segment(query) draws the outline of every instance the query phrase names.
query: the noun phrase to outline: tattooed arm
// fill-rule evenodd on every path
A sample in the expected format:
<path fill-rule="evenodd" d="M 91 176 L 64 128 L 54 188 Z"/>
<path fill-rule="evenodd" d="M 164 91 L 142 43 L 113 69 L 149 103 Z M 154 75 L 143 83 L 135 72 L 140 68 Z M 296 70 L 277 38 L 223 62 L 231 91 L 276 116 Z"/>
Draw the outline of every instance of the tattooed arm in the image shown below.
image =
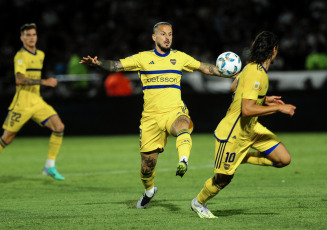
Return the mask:
<path fill-rule="evenodd" d="M 87 65 L 98 67 L 109 72 L 119 72 L 124 71 L 122 64 L 120 61 L 116 61 L 110 60 L 99 61 L 97 56 L 96 56 L 93 58 L 89 56 L 85 57 L 84 56 L 80 62 L 80 64 L 89 64 Z"/>
<path fill-rule="evenodd" d="M 202 63 L 202 61 L 198 70 L 201 72 L 205 74 L 210 75 L 216 76 L 223 77 L 223 75 L 221 75 L 218 71 L 217 67 L 215 65 L 207 63 Z"/>
<path fill-rule="evenodd" d="M 230 78 L 235 79 L 239 73 L 231 77 L 226 77 L 219 73 L 219 72 L 216 66 L 212 64 L 206 63 L 202 63 L 201 61 L 201 64 L 198 70 L 203 73 L 209 75 L 217 76 L 226 78 Z"/>
<path fill-rule="evenodd" d="M 30 79 L 25 77 L 25 75 L 18 72 L 16 75 L 16 84 L 19 85 L 41 85 L 53 87 L 57 86 L 57 79 L 53 78 L 43 79 Z"/>

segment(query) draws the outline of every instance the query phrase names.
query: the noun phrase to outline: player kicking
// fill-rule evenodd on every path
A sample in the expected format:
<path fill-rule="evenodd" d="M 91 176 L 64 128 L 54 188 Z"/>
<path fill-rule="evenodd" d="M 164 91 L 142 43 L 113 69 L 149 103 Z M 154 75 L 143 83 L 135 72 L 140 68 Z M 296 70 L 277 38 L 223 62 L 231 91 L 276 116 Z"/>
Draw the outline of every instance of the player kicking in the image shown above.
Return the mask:
<path fill-rule="evenodd" d="M 30 24 L 26 24 L 21 27 L 21 39 L 23 46 L 16 54 L 14 58 L 14 67 L 16 78 L 16 93 L 10 106 L 9 109 L 8 115 L 3 125 L 4 132 L 0 140 L 0 152 L 9 144 L 11 143 L 16 135 L 26 122 L 31 119 L 38 123 L 40 126 L 44 126 L 52 130 L 52 133 L 50 139 L 48 156 L 43 170 L 43 174 L 51 176 L 55 179 L 60 180 L 64 180 L 64 177 L 57 172 L 55 164 L 55 160 L 62 144 L 64 125 L 54 109 L 44 101 L 40 95 L 40 85 L 55 87 L 57 84 L 57 80 L 53 78 L 45 79 L 41 79 L 41 72 L 43 67 L 44 53 L 40 50 L 36 49 L 37 36 L 36 25 L 33 23 Z"/>
<path fill-rule="evenodd" d="M 142 161 L 140 174 L 141 180 L 146 191 L 137 203 L 137 208 L 145 208 L 157 192 L 157 187 L 154 186 L 155 170 L 159 154 L 164 150 L 169 135 L 176 137 L 176 147 L 178 151 L 179 159 L 177 167 L 176 176 L 182 176 L 186 173 L 188 166 L 188 162 L 192 146 L 191 133 L 193 129 L 193 124 L 190 118 L 188 109 L 181 98 L 181 88 L 180 83 L 183 71 L 187 71 L 191 72 L 196 70 L 209 75 L 221 76 L 216 67 L 211 64 L 201 63 L 185 53 L 171 49 L 173 35 L 172 24 L 165 22 L 159 22 L 154 26 L 153 31 L 152 38 L 155 43 L 155 49 L 153 50 L 142 52 L 118 61 L 99 61 L 97 57 L 83 57 L 80 63 L 85 63 L 93 66 L 97 66 L 103 69 L 111 72 L 130 71 L 138 71 L 139 77 L 141 81 L 144 95 L 144 109 L 142 115 L 140 127 L 140 152 Z"/>
<path fill-rule="evenodd" d="M 217 195 L 219 191 L 228 185 L 231 181 L 238 166 L 242 163 L 249 163 L 259 165 L 272 166 L 280 168 L 288 165 L 291 160 L 290 154 L 286 148 L 274 134 L 257 121 L 258 116 L 268 115 L 279 112 L 293 116 L 295 112 L 296 107 L 281 101 L 279 96 L 266 96 L 269 84 L 267 72 L 271 63 L 275 60 L 278 50 L 279 41 L 275 33 L 264 31 L 258 35 L 252 45 L 248 64 L 234 81 L 231 88 L 234 92 L 233 99 L 225 117 L 221 121 L 215 131 L 216 145 L 215 150 L 214 177 L 208 179 L 205 183 L 203 188 L 197 196 L 191 201 L 191 208 L 202 218 L 216 218 L 207 207 L 207 201 Z M 248 152 L 249 148 L 257 149 L 257 152 Z M 262 106 L 263 102 L 268 106 Z"/>

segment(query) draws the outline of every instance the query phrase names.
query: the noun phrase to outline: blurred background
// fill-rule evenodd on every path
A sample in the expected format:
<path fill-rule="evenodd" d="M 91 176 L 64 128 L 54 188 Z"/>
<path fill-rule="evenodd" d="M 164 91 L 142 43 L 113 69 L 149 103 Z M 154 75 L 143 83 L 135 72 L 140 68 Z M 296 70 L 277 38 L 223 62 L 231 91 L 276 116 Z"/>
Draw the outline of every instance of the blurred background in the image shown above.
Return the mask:
<path fill-rule="evenodd" d="M 232 51 L 240 55 L 244 67 L 248 56 L 250 44 L 258 33 L 264 30 L 270 30 L 279 35 L 281 41 L 278 58 L 269 70 L 270 82 L 269 94 L 280 95 L 285 102 L 298 106 L 293 119 L 279 113 L 259 119 L 273 131 L 327 131 L 326 117 L 327 61 L 327 2 L 323 0 L 300 0 L 295 2 L 282 0 L 211 0 L 199 1 L 191 0 L 141 1 L 131 0 L 72 1 L 44 0 L 0 0 L 0 10 L 3 32 L 0 45 L 0 99 L 0 119 L 2 124 L 7 114 L 7 109 L 15 93 L 13 58 L 22 45 L 20 38 L 20 27 L 26 23 L 36 23 L 38 28 L 38 48 L 46 53 L 43 76 L 48 77 L 55 77 L 61 82 L 55 89 L 43 87 L 41 91 L 44 99 L 56 109 L 66 126 L 65 135 L 76 135 L 138 134 L 143 102 L 141 85 L 136 73 L 111 74 L 79 64 L 81 57 L 88 55 L 97 56 L 101 59 L 117 60 L 155 47 L 151 37 L 153 25 L 160 21 L 167 21 L 173 24 L 174 37 L 172 48 L 182 51 L 201 61 L 214 64 L 219 54 L 226 51 Z M 182 80 L 182 97 L 189 108 L 191 117 L 195 124 L 195 132 L 212 132 L 225 114 L 231 101 L 230 85 L 232 80 L 206 76 L 194 71 L 194 73 L 184 73 Z M 39 128 L 34 122 L 29 122 L 18 135 L 39 135 L 48 134 L 48 130 Z"/>

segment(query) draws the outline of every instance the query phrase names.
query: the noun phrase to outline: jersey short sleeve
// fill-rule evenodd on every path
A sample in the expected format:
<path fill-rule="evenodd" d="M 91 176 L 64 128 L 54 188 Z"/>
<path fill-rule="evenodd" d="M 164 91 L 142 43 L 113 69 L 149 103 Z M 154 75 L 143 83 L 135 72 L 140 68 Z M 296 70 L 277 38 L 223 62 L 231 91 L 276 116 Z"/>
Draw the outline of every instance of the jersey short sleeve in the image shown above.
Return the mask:
<path fill-rule="evenodd" d="M 17 53 L 14 58 L 14 70 L 15 76 L 18 72 L 25 75 L 26 73 L 27 66 L 27 62 L 25 58 L 24 57 L 23 52 L 17 52 Z"/>
<path fill-rule="evenodd" d="M 183 70 L 190 72 L 193 72 L 193 70 L 196 70 L 200 68 L 200 62 L 185 53 L 181 52 L 182 56 L 183 54 L 183 58 L 185 61 L 185 63 L 183 67 Z"/>
<path fill-rule="evenodd" d="M 141 54 L 135 54 L 135 55 L 127 57 L 123 59 L 120 59 L 120 63 L 121 62 L 124 69 L 124 71 L 139 71 L 141 67 L 140 62 L 141 58 Z"/>
<path fill-rule="evenodd" d="M 244 88 L 242 98 L 246 99 L 257 100 L 260 90 L 263 85 L 262 78 L 260 72 L 253 69 L 253 68 L 249 68 L 251 69 L 246 70 L 243 77 L 244 83 Z"/>

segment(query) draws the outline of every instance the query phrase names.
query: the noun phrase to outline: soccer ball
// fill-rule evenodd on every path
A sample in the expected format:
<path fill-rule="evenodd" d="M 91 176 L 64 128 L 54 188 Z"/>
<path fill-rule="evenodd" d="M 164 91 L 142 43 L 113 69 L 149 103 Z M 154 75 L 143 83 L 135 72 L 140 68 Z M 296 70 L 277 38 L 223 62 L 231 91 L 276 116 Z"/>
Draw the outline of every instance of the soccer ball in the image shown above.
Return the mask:
<path fill-rule="evenodd" d="M 216 66 L 219 72 L 225 77 L 231 77 L 238 73 L 241 69 L 242 65 L 240 57 L 236 54 L 232 52 L 228 51 L 229 52 L 225 52 L 219 55 L 216 62 Z"/>

